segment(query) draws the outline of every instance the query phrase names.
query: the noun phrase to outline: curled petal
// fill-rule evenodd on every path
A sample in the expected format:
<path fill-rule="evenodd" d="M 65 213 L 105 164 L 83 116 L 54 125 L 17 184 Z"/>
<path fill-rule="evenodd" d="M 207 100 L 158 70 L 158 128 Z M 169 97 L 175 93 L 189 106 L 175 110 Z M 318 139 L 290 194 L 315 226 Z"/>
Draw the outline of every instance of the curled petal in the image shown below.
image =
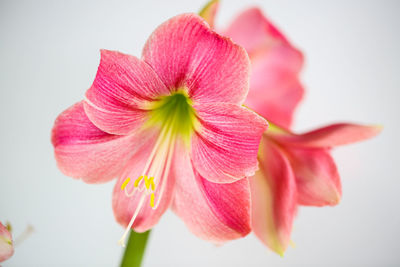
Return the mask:
<path fill-rule="evenodd" d="M 125 192 L 121 187 L 128 177 L 131 181 L 126 187 L 127 193 L 130 194 L 135 189 L 134 185 L 134 181 L 141 176 L 145 174 L 143 172 L 155 143 L 155 138 L 145 144 L 130 160 L 126 168 L 118 180 L 114 188 L 112 204 L 115 218 L 122 226 L 127 227 L 133 215 L 140 204 L 144 191 L 137 191 L 131 196 L 127 196 Z M 155 185 L 155 189 L 154 194 L 155 198 L 154 203 L 160 203 L 156 205 L 154 210 L 150 204 L 151 195 L 149 194 L 144 197 L 143 203 L 135 220 L 132 227 L 136 232 L 143 232 L 152 228 L 159 220 L 162 215 L 170 205 L 175 185 L 175 177 L 171 171 L 171 175 L 163 175 L 163 173 L 170 171 L 164 165 L 159 175 L 154 177 Z M 173 155 L 172 161 L 176 161 L 176 157 L 180 154 L 176 152 Z"/>
<path fill-rule="evenodd" d="M 335 205 L 339 203 L 342 194 L 340 178 L 336 165 L 328 150 L 327 149 L 313 148 L 298 148 L 292 147 L 287 150 L 290 155 L 292 167 L 295 173 L 298 193 L 298 203 L 302 205 L 315 206 Z"/>
<path fill-rule="evenodd" d="M 261 146 L 260 170 L 254 177 L 250 179 L 252 194 L 252 227 L 254 232 L 259 239 L 278 254 L 282 255 L 289 244 L 293 221 L 297 208 L 296 185 L 293 171 L 286 156 L 280 148 L 270 141 L 263 139 Z"/>
<path fill-rule="evenodd" d="M 223 37 L 212 31 L 202 18 L 194 14 L 185 14 L 174 17 L 157 28 L 150 37 L 145 46 L 143 52 L 143 59 L 152 66 L 164 83 L 170 88 L 175 88 L 186 87 L 192 100 L 199 103 L 216 103 L 220 102 L 235 103 L 243 103 L 248 91 L 249 79 L 249 71 L 250 63 L 247 54 L 243 48 L 234 44 L 230 39 Z"/>
<path fill-rule="evenodd" d="M 147 112 L 144 109 L 146 102 L 151 101 L 162 95 L 167 95 L 169 91 L 148 64 L 132 56 L 117 52 L 105 50 L 101 50 L 101 59 L 95 79 L 91 87 L 86 93 L 85 109 L 88 116 L 95 125 L 106 132 L 114 134 L 128 134 L 133 132 L 139 128 L 146 119 Z"/>
<path fill-rule="evenodd" d="M 247 178 L 228 184 L 218 184 L 210 182 L 205 179 L 192 168 L 189 156 L 185 154 L 181 156 L 181 161 L 174 164 L 174 171 L 177 178 L 176 190 L 173 205 L 173 209 L 178 216 L 184 221 L 187 226 L 194 234 L 203 239 L 216 243 L 221 243 L 242 237 L 246 235 L 250 232 L 250 189 Z"/>
<path fill-rule="evenodd" d="M 52 142 L 58 167 L 66 175 L 76 178 L 80 178 L 87 183 L 103 183 L 117 177 L 122 171 L 129 157 L 135 150 L 139 143 L 132 137 L 128 136 L 119 136 L 106 133 L 96 127 L 88 118 L 85 113 L 82 102 L 79 102 L 72 106 L 59 115 L 54 124 L 52 131 Z"/>
<path fill-rule="evenodd" d="M 253 112 L 245 108 L 230 104 L 221 104 L 217 105 L 210 104 L 195 106 L 201 125 L 200 129 L 192 136 L 192 158 L 194 166 L 201 176 L 210 181 L 220 183 L 228 183 L 246 177 L 254 175 L 257 168 L 257 154 L 260 140 L 263 132 L 267 127 L 267 122 Z"/>
<path fill-rule="evenodd" d="M 344 123 L 340 123 L 331 125 L 299 135 L 288 133 L 283 134 L 279 133 L 273 136 L 280 142 L 285 143 L 297 146 L 308 147 L 324 147 L 326 148 L 353 143 L 365 140 L 371 138 L 375 136 L 381 132 L 382 128 L 381 126 L 367 126 L 354 124 Z"/>
<path fill-rule="evenodd" d="M 6 227 L 1 223 L 0 224 L 0 262 L 4 261 L 11 257 L 13 255 L 14 251 L 14 247 L 12 237 L 10 233 Z"/>

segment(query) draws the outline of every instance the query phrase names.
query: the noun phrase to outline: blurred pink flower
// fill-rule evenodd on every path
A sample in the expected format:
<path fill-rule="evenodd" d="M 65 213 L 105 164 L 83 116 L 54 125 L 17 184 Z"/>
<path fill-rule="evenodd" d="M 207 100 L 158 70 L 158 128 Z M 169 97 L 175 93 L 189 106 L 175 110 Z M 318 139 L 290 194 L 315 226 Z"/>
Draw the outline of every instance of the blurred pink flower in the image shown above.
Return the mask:
<path fill-rule="evenodd" d="M 290 237 L 293 221 L 298 205 L 324 206 L 337 204 L 341 196 L 341 187 L 340 178 L 334 161 L 330 154 L 330 149 L 335 146 L 347 144 L 371 138 L 379 133 L 382 128 L 374 126 L 364 126 L 352 124 L 335 124 L 301 135 L 292 134 L 289 130 L 295 109 L 302 97 L 304 92 L 298 76 L 303 64 L 303 58 L 302 53 L 292 46 L 286 38 L 262 13 L 258 8 L 252 8 L 241 13 L 223 33 L 245 48 L 251 58 L 252 68 L 249 95 L 245 102 L 247 106 L 266 118 L 270 123 L 270 127 L 264 134 L 260 146 L 259 155 L 260 169 L 251 181 L 252 195 L 252 228 L 257 237 L 274 251 L 282 255 L 290 242 Z M 202 11 L 209 15 L 205 18 L 213 25 L 215 11 L 218 7 L 218 1 L 214 1 L 207 8 L 213 12 Z"/>
<path fill-rule="evenodd" d="M 14 251 L 14 247 L 11 233 L 10 233 L 8 228 L 6 227 L 0 222 L 0 262 L 4 261 L 11 257 L 13 255 Z"/>
<path fill-rule="evenodd" d="M 87 183 L 104 183 L 118 176 L 114 190 L 112 203 L 116 220 L 128 228 L 121 240 L 122 245 L 131 226 L 140 233 L 152 228 L 170 205 L 196 236 L 219 243 L 244 236 L 250 232 L 250 188 L 247 176 L 253 175 L 257 169 L 257 153 L 262 134 L 267 128 L 266 121 L 251 111 L 241 106 L 248 92 L 250 62 L 244 49 L 212 31 L 198 15 L 186 14 L 170 19 L 155 30 L 144 46 L 142 59 L 117 52 L 102 50 L 100 64 L 93 84 L 86 94 L 85 100 L 76 104 L 65 111 L 57 118 L 52 133 L 52 141 L 58 166 L 67 175 L 81 179 Z"/>

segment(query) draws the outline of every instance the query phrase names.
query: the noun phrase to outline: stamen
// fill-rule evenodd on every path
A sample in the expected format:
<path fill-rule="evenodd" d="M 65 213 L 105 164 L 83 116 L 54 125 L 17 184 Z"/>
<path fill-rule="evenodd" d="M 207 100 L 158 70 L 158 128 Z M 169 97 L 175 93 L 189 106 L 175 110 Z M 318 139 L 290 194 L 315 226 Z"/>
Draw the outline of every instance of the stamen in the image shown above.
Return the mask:
<path fill-rule="evenodd" d="M 150 200 L 150 205 L 153 209 L 154 207 L 154 200 L 155 196 L 154 193 L 151 193 Z"/>
<path fill-rule="evenodd" d="M 143 205 L 144 200 L 146 195 L 144 194 L 143 194 L 135 211 L 123 235 L 119 241 L 117 242 L 123 247 L 125 247 L 125 241 L 126 237 L 130 230 L 133 224 L 133 223 L 141 209 Z"/>
<path fill-rule="evenodd" d="M 140 182 L 143 178 L 143 176 L 140 176 L 140 177 L 136 179 L 134 183 L 134 187 L 138 187 Z M 146 176 L 145 176 L 146 178 L 148 177 Z"/>
<path fill-rule="evenodd" d="M 154 181 L 154 177 L 152 177 L 148 178 L 145 174 L 144 179 L 145 177 L 144 181 L 145 179 L 145 185 L 146 189 L 149 189 L 150 188 L 150 184 L 154 184 L 153 179 Z"/>
<path fill-rule="evenodd" d="M 121 190 L 124 190 L 127 185 L 130 181 L 130 180 L 129 176 L 123 183 L 121 186 Z"/>
<path fill-rule="evenodd" d="M 126 178 L 120 189 L 125 191 L 126 196 L 131 197 L 138 191 L 142 193 L 139 202 L 129 223 L 123 235 L 118 243 L 123 246 L 125 246 L 125 239 L 131 228 L 142 207 L 146 197 L 150 195 L 149 203 L 152 209 L 156 209 L 159 205 L 166 186 L 175 145 L 174 130 L 171 126 L 174 118 L 170 118 L 162 129 L 146 163 L 141 175 L 135 180 L 132 192 L 128 194 L 127 186 L 130 181 L 130 178 Z M 161 182 L 161 187 L 159 191 L 157 202 L 155 199 L 156 183 L 157 185 Z"/>
<path fill-rule="evenodd" d="M 173 156 L 175 144 L 175 140 L 172 140 L 169 145 L 166 165 L 165 172 L 163 175 L 164 179 L 168 179 L 169 177 L 169 173 L 172 160 L 172 156 Z M 166 185 L 168 181 L 167 180 L 162 182 L 161 184 L 161 188 L 159 192 L 159 196 L 156 204 L 155 207 L 152 208 L 156 210 L 159 205 L 161 200 L 161 196 L 162 196 L 165 189 Z"/>

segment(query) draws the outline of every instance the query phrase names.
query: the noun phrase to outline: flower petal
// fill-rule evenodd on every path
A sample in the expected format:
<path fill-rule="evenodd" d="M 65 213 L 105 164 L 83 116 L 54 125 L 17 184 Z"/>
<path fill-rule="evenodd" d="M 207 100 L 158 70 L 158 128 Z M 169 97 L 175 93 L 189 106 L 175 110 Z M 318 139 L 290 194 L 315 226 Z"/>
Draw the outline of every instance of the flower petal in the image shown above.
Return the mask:
<path fill-rule="evenodd" d="M 229 183 L 247 176 L 252 176 L 257 169 L 257 154 L 260 140 L 263 132 L 267 127 L 267 122 L 262 118 L 246 108 L 230 104 L 203 104 L 205 105 L 194 106 L 202 126 L 192 137 L 192 158 L 194 166 L 201 176 L 212 182 L 221 183 Z"/>
<path fill-rule="evenodd" d="M 293 221 L 297 210 L 296 185 L 293 172 L 289 162 L 282 150 L 273 143 L 263 138 L 261 146 L 260 170 L 250 181 L 252 192 L 252 228 L 257 237 L 265 244 L 277 253 L 282 255 L 289 244 Z"/>
<path fill-rule="evenodd" d="M 114 134 L 128 134 L 133 132 L 141 126 L 146 119 L 147 112 L 144 109 L 144 105 L 147 101 L 151 101 L 162 95 L 167 95 L 169 91 L 147 63 L 140 60 L 133 56 L 127 55 L 117 52 L 105 50 L 101 50 L 101 59 L 97 74 L 92 86 L 86 93 L 85 109 L 88 116 L 95 125 L 106 132 Z"/>
<path fill-rule="evenodd" d="M 6 227 L 1 223 L 0 224 L 0 262 L 2 262 L 6 260 L 12 256 L 14 252 L 14 248 L 11 234 L 10 233 Z"/>
<path fill-rule="evenodd" d="M 304 90 L 299 80 L 298 75 L 302 65 L 303 59 L 301 53 L 288 46 L 281 46 L 272 48 L 256 58 L 252 58 L 252 70 L 250 82 L 250 90 L 247 98 L 245 102 L 247 106 L 266 118 L 270 121 L 286 128 L 290 127 L 295 109 L 304 95 Z"/>
<path fill-rule="evenodd" d="M 335 205 L 339 203 L 342 194 L 340 177 L 335 163 L 329 152 L 327 149 L 313 148 L 298 148 L 292 147 L 287 149 L 287 151 L 290 155 L 292 167 L 295 173 L 298 195 L 298 203 L 302 205 L 315 206 Z"/>
<path fill-rule="evenodd" d="M 167 86 L 171 88 L 187 87 L 191 98 L 194 102 L 211 103 L 225 102 L 230 103 L 243 103 L 248 91 L 249 75 L 249 71 L 250 63 L 247 54 L 242 47 L 233 44 L 230 39 L 223 37 L 212 31 L 202 18 L 194 14 L 185 14 L 174 17 L 157 28 L 150 37 L 145 46 L 143 52 L 143 59 L 150 64 Z"/>
<path fill-rule="evenodd" d="M 284 36 L 263 14 L 259 8 L 251 8 L 241 13 L 230 25 L 226 31 L 224 31 L 224 35 L 228 36 L 241 46 L 245 48 L 250 55 L 261 47 L 266 48 L 271 47 L 278 43 L 288 43 L 287 39 Z"/>
<path fill-rule="evenodd" d="M 245 11 L 239 15 L 225 32 L 225 34 L 244 47 L 249 54 L 252 65 L 249 94 L 244 104 L 269 120 L 286 128 L 290 126 L 294 110 L 303 96 L 304 91 L 298 79 L 298 75 L 303 65 L 303 57 L 302 53 L 292 46 L 284 36 L 262 13 L 260 9 L 256 8 L 252 8 Z"/>
<path fill-rule="evenodd" d="M 279 133 L 273 136 L 278 140 L 283 143 L 287 143 L 293 145 L 305 147 L 333 147 L 353 143 L 371 138 L 375 136 L 381 132 L 382 128 L 381 126 L 367 126 L 354 124 L 342 123 L 337 123 L 339 124 L 334 124 L 315 130 L 309 132 L 304 134 L 299 135 L 287 133 L 283 134 Z"/>
<path fill-rule="evenodd" d="M 138 144 L 133 137 L 112 135 L 104 132 L 99 129 L 89 120 L 84 111 L 83 102 L 79 102 L 69 108 L 59 115 L 54 124 L 52 131 L 52 142 L 58 167 L 65 175 L 77 178 L 81 178 L 85 183 L 101 183 L 106 182 L 118 176 L 122 171 L 130 155 L 134 153 Z"/>
<path fill-rule="evenodd" d="M 194 234 L 203 239 L 216 243 L 220 243 L 246 236 L 250 231 L 250 189 L 247 177 L 241 180 L 230 184 L 218 184 L 210 182 L 203 178 L 193 168 L 188 154 L 182 154 L 180 160 L 174 164 L 174 171 L 177 178 L 176 190 L 173 205 L 173 209 L 178 216 L 184 221 L 187 226 Z"/>
<path fill-rule="evenodd" d="M 125 193 L 126 192 L 120 188 L 127 178 L 131 178 L 131 182 L 126 187 L 128 191 L 132 193 L 134 181 L 143 174 L 144 169 L 153 148 L 155 141 L 154 139 L 146 144 L 132 157 L 123 173 L 114 187 L 112 204 L 115 218 L 116 218 L 117 222 L 126 227 L 127 227 L 134 213 L 140 202 L 142 196 L 142 192 L 137 191 L 132 197 L 128 197 Z M 162 215 L 166 210 L 170 206 L 175 184 L 175 177 L 171 171 L 171 175 L 161 175 L 158 177 L 154 177 L 156 182 L 155 194 L 155 203 L 159 202 L 159 204 L 154 210 L 150 205 L 150 195 L 147 195 L 141 208 L 133 224 L 132 228 L 138 232 L 143 232 L 152 228 L 159 220 Z M 176 151 L 173 156 L 172 163 L 175 159 L 180 154 Z M 165 167 L 161 172 L 169 171 Z"/>

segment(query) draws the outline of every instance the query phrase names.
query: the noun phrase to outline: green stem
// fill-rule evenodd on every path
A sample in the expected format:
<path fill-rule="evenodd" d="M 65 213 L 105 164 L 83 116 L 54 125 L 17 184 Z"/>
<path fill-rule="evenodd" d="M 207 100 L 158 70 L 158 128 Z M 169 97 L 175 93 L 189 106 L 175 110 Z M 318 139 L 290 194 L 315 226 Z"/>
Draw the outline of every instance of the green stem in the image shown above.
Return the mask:
<path fill-rule="evenodd" d="M 142 233 L 137 233 L 132 230 L 130 234 L 129 240 L 124 253 L 121 263 L 120 267 L 140 267 L 142 261 L 146 246 L 149 234 L 150 234 L 150 230 L 146 232 Z"/>

